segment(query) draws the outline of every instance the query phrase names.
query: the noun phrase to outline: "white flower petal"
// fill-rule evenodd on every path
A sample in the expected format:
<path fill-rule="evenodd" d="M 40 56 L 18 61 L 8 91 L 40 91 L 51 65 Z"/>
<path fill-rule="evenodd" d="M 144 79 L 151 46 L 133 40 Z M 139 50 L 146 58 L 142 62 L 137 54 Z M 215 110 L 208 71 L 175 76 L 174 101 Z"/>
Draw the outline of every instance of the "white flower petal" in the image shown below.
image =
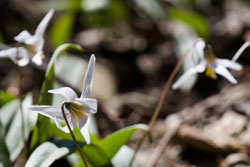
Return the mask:
<path fill-rule="evenodd" d="M 218 66 L 214 69 L 216 73 L 224 77 L 230 82 L 234 84 L 237 84 L 237 81 L 232 75 L 225 67 L 221 65 L 216 65 Z"/>
<path fill-rule="evenodd" d="M 201 59 L 202 58 L 203 60 L 204 56 L 204 49 L 206 45 L 205 41 L 203 39 L 199 38 L 200 39 L 197 39 L 194 45 L 195 48 L 197 52 Z"/>
<path fill-rule="evenodd" d="M 69 133 L 69 130 L 67 126 L 62 127 L 62 126 L 58 120 L 58 119 L 63 120 L 65 121 L 61 110 L 61 107 L 54 107 L 47 105 L 40 106 L 38 105 L 32 105 L 34 106 L 30 106 L 28 109 L 32 111 L 36 111 L 43 115 L 48 117 L 54 120 L 56 124 L 57 127 L 63 131 L 67 133 Z M 69 112 L 65 107 L 64 110 L 68 121 L 72 130 L 74 129 L 77 123 L 76 120 Z"/>
<path fill-rule="evenodd" d="M 28 65 L 29 61 L 30 61 L 30 57 L 26 49 L 22 47 L 19 47 L 18 50 L 18 57 L 19 57 L 17 62 L 13 60 L 14 62 L 18 64 L 18 65 L 22 67 Z"/>
<path fill-rule="evenodd" d="M 242 66 L 240 64 L 233 61 L 232 61 L 225 59 L 221 59 L 217 58 L 216 60 L 216 64 L 220 64 L 224 66 L 225 67 L 235 70 L 239 71 L 242 70 Z"/>
<path fill-rule="evenodd" d="M 50 93 L 62 95 L 68 100 L 75 100 L 73 99 L 77 98 L 77 96 L 75 92 L 69 87 L 62 87 L 64 88 L 55 89 L 47 91 Z"/>
<path fill-rule="evenodd" d="M 72 130 L 74 129 L 77 124 L 77 119 L 71 112 L 70 115 L 70 119 L 68 119 L 68 121 Z M 67 116 L 67 118 L 68 118 L 68 117 Z"/>
<path fill-rule="evenodd" d="M 232 61 L 237 61 L 237 60 L 239 57 L 248 46 L 250 45 L 249 42 L 245 42 L 235 54 L 232 59 Z"/>
<path fill-rule="evenodd" d="M 73 131 L 77 123 L 75 117 L 67 110 L 65 106 L 64 105 L 64 109 L 66 116 L 68 122 L 72 131 Z M 68 129 L 67 125 L 63 127 L 62 126 L 57 119 L 58 118 L 54 118 L 55 122 L 57 127 L 66 133 L 69 133 L 69 127 Z M 64 118 L 63 116 L 63 120 L 65 121 Z"/>
<path fill-rule="evenodd" d="M 52 17 L 54 13 L 54 9 L 50 9 L 48 13 L 47 13 L 43 19 L 39 24 L 36 30 L 34 35 L 37 36 L 43 37 L 45 31 L 48 25 L 48 24 Z"/>
<path fill-rule="evenodd" d="M 195 50 L 194 47 L 191 47 L 189 52 L 187 56 L 187 61 L 185 62 L 190 63 L 188 64 L 190 68 L 191 67 L 192 67 L 196 65 L 197 64 L 195 60 L 197 59 L 195 54 Z"/>
<path fill-rule="evenodd" d="M 95 56 L 96 55 L 92 54 L 90 59 L 89 62 L 87 70 L 85 76 L 84 86 L 81 96 L 81 98 L 90 97 L 91 97 L 92 87 L 93 74 L 94 70 L 95 62 Z"/>
<path fill-rule="evenodd" d="M 89 118 L 88 116 L 85 116 L 83 117 L 78 121 L 79 127 L 80 130 L 88 145 L 89 143 L 90 145 L 90 136 L 88 128 L 90 119 Z"/>
<path fill-rule="evenodd" d="M 55 120 L 56 125 L 58 128 L 66 133 L 69 133 L 69 129 L 68 129 L 67 125 L 63 127 L 62 126 L 56 118 L 54 118 L 54 122 Z M 72 128 L 72 130 L 73 130 L 73 129 Z"/>
<path fill-rule="evenodd" d="M 184 81 L 188 79 L 189 76 L 194 74 L 196 73 L 200 73 L 204 72 L 205 68 L 206 68 L 206 64 L 205 61 L 201 61 L 201 63 L 185 72 L 172 86 L 172 89 L 177 89 Z"/>
<path fill-rule="evenodd" d="M 33 62 L 37 65 L 39 66 L 42 65 L 42 61 L 44 56 L 43 51 L 40 51 L 36 53 L 35 56 L 32 57 L 32 62 Z"/>
<path fill-rule="evenodd" d="M 35 47 L 35 51 L 39 51 L 43 50 L 44 42 L 44 38 L 42 37 L 36 36 L 32 36 L 32 37 L 26 40 L 25 43 L 25 44 L 34 46 Z"/>
<path fill-rule="evenodd" d="M 29 57 L 28 53 L 26 49 L 22 47 L 14 47 L 16 48 L 12 48 L 0 51 L 0 58 L 10 58 L 12 61 L 20 66 L 26 66 L 29 62 Z M 17 60 L 17 56 L 18 54 L 18 58 Z"/>
<path fill-rule="evenodd" d="M 11 60 L 13 56 L 15 59 L 17 52 L 17 48 L 9 48 L 11 49 L 1 50 L 0 53 L 0 58 L 11 58 Z"/>
<path fill-rule="evenodd" d="M 92 98 L 76 98 L 75 101 L 80 103 L 84 106 L 88 108 L 89 109 L 85 112 L 88 112 L 94 114 L 97 112 L 97 100 Z"/>
<path fill-rule="evenodd" d="M 43 115 L 53 119 L 58 118 L 56 119 L 64 120 L 64 118 L 60 107 L 54 107 L 47 105 L 40 105 L 42 106 L 37 105 L 33 105 L 29 107 L 28 110 L 35 111 L 36 111 Z M 69 112 L 66 111 L 65 114 L 66 112 L 66 116 L 69 116 Z"/>
<path fill-rule="evenodd" d="M 15 40 L 21 43 L 26 43 L 24 42 L 33 36 L 26 30 L 25 30 L 23 31 L 13 38 L 15 39 Z"/>
<path fill-rule="evenodd" d="M 198 73 L 201 73 L 205 71 L 207 63 L 206 62 L 202 60 L 199 64 L 194 67 Z"/>

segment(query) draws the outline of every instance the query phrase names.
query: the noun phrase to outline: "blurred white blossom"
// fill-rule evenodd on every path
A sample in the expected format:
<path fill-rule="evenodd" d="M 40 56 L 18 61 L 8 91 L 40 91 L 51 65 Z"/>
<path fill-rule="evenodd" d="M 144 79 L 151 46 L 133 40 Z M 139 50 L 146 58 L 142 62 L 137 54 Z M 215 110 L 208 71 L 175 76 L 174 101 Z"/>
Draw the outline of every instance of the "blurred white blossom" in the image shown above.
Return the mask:
<path fill-rule="evenodd" d="M 196 52 L 200 58 L 200 62 L 196 65 L 190 69 L 185 72 L 173 85 L 171 88 L 176 89 L 182 84 L 192 75 L 196 73 L 201 73 L 205 72 L 205 74 L 209 77 L 213 79 L 217 79 L 217 74 L 221 75 L 233 84 L 237 84 L 237 81 L 228 70 L 227 68 L 234 70 L 241 71 L 242 67 L 240 64 L 235 62 L 239 57 L 244 50 L 249 46 L 249 43 L 247 42 L 239 49 L 235 55 L 232 60 L 216 58 L 210 45 L 207 45 L 203 39 L 197 39 L 190 50 L 190 53 L 192 57 L 195 51 Z"/>
<path fill-rule="evenodd" d="M 44 33 L 48 25 L 48 24 L 52 17 L 54 12 L 54 9 L 50 9 L 49 11 L 43 19 L 39 24 L 34 34 L 35 35 L 31 35 L 26 29 L 13 38 L 22 45 L 19 46 L 4 50 L 0 51 L 0 58 L 9 58 L 14 62 L 20 66 L 25 66 L 29 63 L 30 59 L 37 65 L 41 65 L 42 64 L 42 60 L 44 57 L 43 51 L 44 41 Z"/>

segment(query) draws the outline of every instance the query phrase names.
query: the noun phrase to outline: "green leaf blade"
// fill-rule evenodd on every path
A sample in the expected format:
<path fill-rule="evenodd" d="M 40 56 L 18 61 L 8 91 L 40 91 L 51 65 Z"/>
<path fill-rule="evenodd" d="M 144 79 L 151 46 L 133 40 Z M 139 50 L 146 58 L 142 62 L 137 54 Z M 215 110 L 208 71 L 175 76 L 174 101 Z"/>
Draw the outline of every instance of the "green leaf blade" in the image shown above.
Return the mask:
<path fill-rule="evenodd" d="M 119 130 L 113 133 L 107 137 L 99 143 L 97 144 L 100 146 L 105 150 L 110 158 L 112 158 L 122 146 L 126 144 L 134 133 L 137 131 L 141 130 L 146 131 L 148 130 L 148 126 L 144 124 L 137 124 Z"/>
<path fill-rule="evenodd" d="M 169 11 L 170 17 L 175 20 L 178 20 L 183 22 L 187 24 L 196 31 L 199 36 L 205 38 L 205 39 L 209 39 L 211 35 L 211 32 L 210 27 L 206 19 L 201 15 L 197 13 L 181 9 L 174 8 L 170 10 Z"/>
<path fill-rule="evenodd" d="M 90 144 L 83 147 L 84 156 L 85 155 L 88 162 L 92 165 L 98 167 L 112 167 L 111 159 L 103 149 L 97 145 L 93 144 Z"/>
<path fill-rule="evenodd" d="M 61 17 L 53 27 L 52 30 L 51 36 L 52 42 L 55 48 L 63 44 L 64 43 L 69 42 L 70 37 L 71 37 L 74 25 L 75 16 L 74 15 L 72 12 L 68 12 L 67 14 Z"/>

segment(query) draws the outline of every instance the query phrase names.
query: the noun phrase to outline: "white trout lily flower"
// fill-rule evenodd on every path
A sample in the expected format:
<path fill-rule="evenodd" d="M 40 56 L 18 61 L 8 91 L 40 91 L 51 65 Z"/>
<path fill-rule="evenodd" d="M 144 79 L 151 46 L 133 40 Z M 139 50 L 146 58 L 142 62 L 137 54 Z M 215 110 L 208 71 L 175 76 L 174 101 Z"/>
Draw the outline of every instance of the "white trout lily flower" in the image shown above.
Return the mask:
<path fill-rule="evenodd" d="M 85 76 L 84 87 L 81 95 L 79 99 L 76 94 L 71 88 L 67 87 L 59 88 L 60 89 L 49 90 L 49 93 L 58 94 L 64 96 L 67 100 L 62 104 L 64 104 L 64 108 L 65 114 L 72 130 L 74 129 L 77 124 L 83 136 L 88 144 L 90 143 L 90 137 L 89 133 L 88 128 L 89 123 L 91 114 L 95 114 L 97 111 L 97 100 L 92 98 L 91 99 L 92 85 L 92 81 L 95 63 L 95 57 L 96 56 L 92 55 L 89 62 L 87 70 Z M 69 130 L 67 126 L 63 127 L 61 125 L 58 121 L 59 120 L 64 120 L 63 113 L 62 115 L 61 107 L 55 107 L 47 105 L 34 105 L 28 108 L 30 110 L 39 112 L 41 114 L 51 118 L 54 119 L 56 124 L 58 128 L 67 133 L 69 133 Z"/>
<path fill-rule="evenodd" d="M 44 58 L 43 49 L 44 43 L 44 39 L 43 37 L 48 24 L 52 17 L 54 12 L 54 9 L 50 9 L 49 11 L 43 19 L 39 24 L 34 34 L 35 35 L 31 35 L 26 29 L 13 38 L 18 42 L 22 45 L 21 46 L 15 47 L 8 49 L 0 51 L 0 58 L 9 58 L 13 61 L 20 66 L 25 66 L 29 63 L 30 59 L 37 65 L 41 65 L 42 63 L 42 59 Z"/>
<path fill-rule="evenodd" d="M 213 79 L 217 79 L 217 75 L 216 74 L 220 75 L 227 79 L 230 83 L 235 84 L 237 84 L 237 81 L 233 76 L 228 70 L 227 68 L 238 71 L 242 70 L 242 66 L 238 63 L 235 62 L 243 51 L 249 46 L 249 43 L 247 42 L 239 49 L 235 55 L 232 60 L 216 58 L 210 45 L 206 45 L 205 41 L 202 39 L 198 39 L 194 44 L 190 51 L 191 56 L 194 56 L 191 54 L 197 53 L 200 59 L 200 62 L 192 68 L 186 71 L 172 86 L 173 89 L 176 89 L 182 84 L 192 75 L 196 73 L 201 73 L 205 72 L 205 74 L 209 77 Z"/>

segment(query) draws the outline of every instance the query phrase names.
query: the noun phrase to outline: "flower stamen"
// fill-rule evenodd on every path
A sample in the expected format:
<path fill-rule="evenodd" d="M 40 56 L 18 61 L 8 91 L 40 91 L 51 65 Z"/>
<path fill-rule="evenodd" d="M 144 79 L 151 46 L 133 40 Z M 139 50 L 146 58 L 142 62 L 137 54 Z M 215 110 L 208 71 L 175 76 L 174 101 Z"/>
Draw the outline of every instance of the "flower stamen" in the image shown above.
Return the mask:
<path fill-rule="evenodd" d="M 75 115 L 77 119 L 79 119 L 86 115 L 85 113 L 86 109 L 87 108 L 83 105 L 79 103 L 73 102 L 67 102 L 66 101 L 65 106 L 69 111 L 71 113 Z"/>

